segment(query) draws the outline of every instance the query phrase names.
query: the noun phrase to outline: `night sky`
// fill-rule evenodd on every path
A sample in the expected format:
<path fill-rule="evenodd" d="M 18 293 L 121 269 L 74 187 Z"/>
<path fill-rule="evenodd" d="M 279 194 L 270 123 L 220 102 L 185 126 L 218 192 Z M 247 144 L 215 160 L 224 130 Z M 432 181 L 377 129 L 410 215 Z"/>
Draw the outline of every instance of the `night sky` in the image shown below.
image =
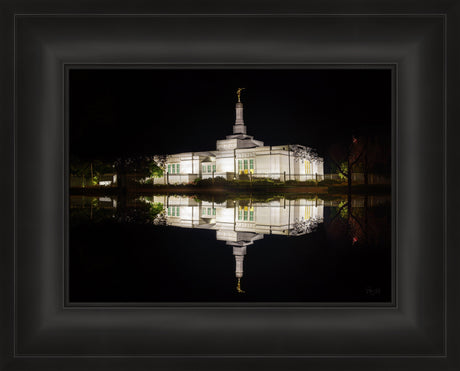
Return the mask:
<path fill-rule="evenodd" d="M 235 120 L 236 88 L 245 87 L 241 99 L 244 105 L 244 118 L 248 134 L 268 145 L 300 144 L 315 148 L 319 155 L 326 158 L 331 144 L 350 140 L 352 136 L 366 135 L 381 138 L 383 142 L 389 143 L 391 134 L 391 71 L 387 69 L 324 69 L 320 70 L 216 69 L 205 70 L 201 69 L 73 69 L 69 71 L 70 133 L 70 154 L 81 158 L 111 160 L 119 157 L 139 155 L 169 154 L 192 151 L 215 150 L 216 141 L 232 134 L 232 126 Z"/>

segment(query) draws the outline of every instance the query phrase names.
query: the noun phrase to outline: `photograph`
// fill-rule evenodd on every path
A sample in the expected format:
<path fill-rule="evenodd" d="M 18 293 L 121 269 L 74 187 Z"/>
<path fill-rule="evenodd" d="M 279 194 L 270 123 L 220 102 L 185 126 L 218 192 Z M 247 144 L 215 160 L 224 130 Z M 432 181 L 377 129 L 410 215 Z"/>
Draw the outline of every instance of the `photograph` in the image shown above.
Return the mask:
<path fill-rule="evenodd" d="M 329 303 L 392 302 L 391 197 L 391 99 L 392 73 L 391 69 L 215 70 L 93 69 L 70 69 L 68 81 L 69 97 L 69 186 L 70 224 L 68 262 L 68 303 L 193 302 L 324 302 Z"/>
<path fill-rule="evenodd" d="M 70 222 L 67 275 L 69 303 L 227 302 L 388 303 L 392 302 L 391 153 L 392 109 L 392 69 L 103 69 L 73 69 L 68 70 L 69 114 L 69 198 Z"/>

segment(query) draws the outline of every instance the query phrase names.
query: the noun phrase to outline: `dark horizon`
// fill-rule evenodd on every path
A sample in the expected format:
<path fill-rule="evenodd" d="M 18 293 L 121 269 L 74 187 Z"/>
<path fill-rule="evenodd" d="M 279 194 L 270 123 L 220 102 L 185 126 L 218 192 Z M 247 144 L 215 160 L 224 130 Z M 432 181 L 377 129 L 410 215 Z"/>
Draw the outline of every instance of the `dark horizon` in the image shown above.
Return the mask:
<path fill-rule="evenodd" d="M 215 150 L 215 142 L 232 133 L 232 126 L 235 120 L 236 88 L 245 87 L 241 99 L 244 105 L 244 119 L 249 134 L 266 145 L 299 144 L 314 148 L 327 162 L 328 152 L 332 144 L 348 143 L 352 137 L 364 135 L 375 138 L 386 147 L 391 147 L 392 73 L 390 69 L 310 69 L 292 70 L 240 69 L 236 70 L 220 69 L 205 70 L 177 69 L 173 70 L 147 69 L 71 69 L 69 73 L 69 127 L 70 155 L 86 159 L 112 160 L 121 157 Z"/>

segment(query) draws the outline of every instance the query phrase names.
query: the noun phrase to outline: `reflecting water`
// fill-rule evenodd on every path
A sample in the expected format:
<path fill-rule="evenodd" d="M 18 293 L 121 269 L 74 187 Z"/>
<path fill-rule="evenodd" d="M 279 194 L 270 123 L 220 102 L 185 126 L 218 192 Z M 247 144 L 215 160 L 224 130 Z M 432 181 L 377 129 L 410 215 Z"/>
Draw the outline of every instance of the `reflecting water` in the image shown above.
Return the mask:
<path fill-rule="evenodd" d="M 329 200 L 301 198 L 289 199 L 282 197 L 220 199 L 210 196 L 184 196 L 157 195 L 129 198 L 72 196 L 70 200 L 70 251 L 69 294 L 71 302 L 329 302 L 388 302 L 391 298 L 391 214 L 389 197 L 355 197 L 350 201 L 341 198 Z"/>

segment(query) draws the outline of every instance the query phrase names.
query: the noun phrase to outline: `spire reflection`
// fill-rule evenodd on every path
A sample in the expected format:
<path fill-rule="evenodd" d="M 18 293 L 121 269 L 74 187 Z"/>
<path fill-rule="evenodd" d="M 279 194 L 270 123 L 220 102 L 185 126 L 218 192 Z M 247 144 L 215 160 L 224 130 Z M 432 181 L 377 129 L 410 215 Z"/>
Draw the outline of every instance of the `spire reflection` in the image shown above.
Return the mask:
<path fill-rule="evenodd" d="M 268 234 L 290 236 L 300 236 L 313 232 L 318 224 L 323 222 L 324 201 L 319 199 L 298 199 L 292 200 L 284 198 L 280 198 L 265 202 L 246 200 L 229 200 L 222 202 L 203 201 L 198 199 L 185 196 L 177 196 L 162 195 L 150 197 L 141 197 L 142 201 L 155 205 L 164 205 L 162 224 L 175 227 L 214 230 L 218 241 L 225 241 L 226 245 L 231 246 L 235 260 L 235 276 L 237 280 L 236 290 L 240 293 L 245 293 L 241 288 L 241 280 L 244 274 L 244 258 L 247 253 L 247 247 Z"/>

